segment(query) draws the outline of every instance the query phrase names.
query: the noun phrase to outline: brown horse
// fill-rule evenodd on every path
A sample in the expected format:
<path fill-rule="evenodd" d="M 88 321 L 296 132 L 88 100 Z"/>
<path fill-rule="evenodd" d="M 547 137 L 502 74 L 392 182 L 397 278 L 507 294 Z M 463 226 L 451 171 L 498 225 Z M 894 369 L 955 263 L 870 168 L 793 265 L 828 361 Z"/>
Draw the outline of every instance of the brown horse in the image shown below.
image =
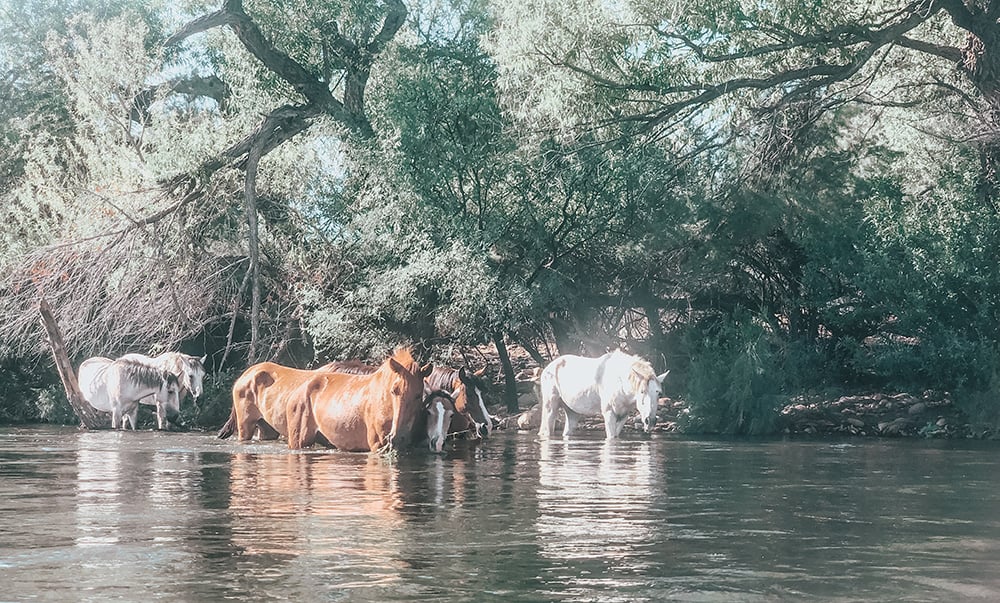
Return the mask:
<path fill-rule="evenodd" d="M 288 435 L 286 408 L 292 394 L 319 371 L 296 369 L 265 361 L 249 367 L 235 382 L 233 388 L 233 406 L 228 420 L 218 433 L 219 439 L 225 439 L 236 433 L 241 441 L 249 441 L 257 430 L 262 440 L 271 440 Z M 396 351 L 405 362 L 412 362 L 412 357 L 407 350 Z M 423 370 L 431 371 L 429 365 Z M 318 441 L 325 443 L 321 436 Z M 319 370 L 326 371 L 327 366 Z"/>
<path fill-rule="evenodd" d="M 398 450 L 408 445 L 413 439 L 424 409 L 424 378 L 430 374 L 432 369 L 430 365 L 421 368 L 413 359 L 409 349 L 399 349 L 373 373 L 359 375 L 322 370 L 316 371 L 290 395 L 285 408 L 288 448 L 305 448 L 320 440 L 341 450 L 358 451 L 378 450 L 387 447 Z"/>
<path fill-rule="evenodd" d="M 485 383 L 482 378 L 485 368 L 470 374 L 465 368 L 455 369 L 439 366 L 434 368 L 430 376 L 424 380 L 430 389 L 450 391 L 454 401 L 455 409 L 449 433 L 453 434 L 470 432 L 475 437 L 485 438 L 492 432 L 493 421 L 485 405 L 483 394 Z"/>
<path fill-rule="evenodd" d="M 487 437 L 492 431 L 493 421 L 486 408 L 482 393 L 486 386 L 482 378 L 485 368 L 470 374 L 465 368 L 455 369 L 436 365 L 429 376 L 424 379 L 428 391 L 439 391 L 448 392 L 453 402 L 454 410 L 448 430 L 448 434 L 470 433 L 475 437 Z M 330 362 L 319 369 L 352 374 L 366 374 L 373 372 L 375 368 L 355 360 Z"/>
<path fill-rule="evenodd" d="M 442 452 L 445 438 L 451 431 L 457 409 L 456 402 L 452 392 L 454 388 L 432 388 L 430 384 L 436 374 L 441 370 L 449 371 L 435 366 L 430 375 L 424 379 L 425 386 L 424 391 L 425 398 L 424 402 L 425 412 L 421 417 L 419 421 L 424 429 L 430 449 L 435 452 Z M 357 360 L 334 361 L 323 366 L 319 370 L 358 375 L 364 375 L 374 373 L 378 368 Z"/>

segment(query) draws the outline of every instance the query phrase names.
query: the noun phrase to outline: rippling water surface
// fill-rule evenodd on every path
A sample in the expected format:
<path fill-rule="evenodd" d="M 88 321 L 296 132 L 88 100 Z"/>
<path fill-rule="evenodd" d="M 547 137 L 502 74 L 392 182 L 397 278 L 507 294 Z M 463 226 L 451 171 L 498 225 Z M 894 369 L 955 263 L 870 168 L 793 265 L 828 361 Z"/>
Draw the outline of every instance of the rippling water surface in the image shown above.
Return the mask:
<path fill-rule="evenodd" d="M 1000 600 L 1000 444 L 890 441 L 732 441 L 632 435 L 608 444 L 595 432 L 571 441 L 538 442 L 533 434 L 502 432 L 483 445 L 457 441 L 443 457 L 420 453 L 394 458 L 326 451 L 289 452 L 281 443 L 236 444 L 199 433 L 115 432 L 43 427 L 0 429 L 0 601 L 210 601 L 227 600 L 352 601 L 421 600 L 480 601 L 711 601 Z"/>

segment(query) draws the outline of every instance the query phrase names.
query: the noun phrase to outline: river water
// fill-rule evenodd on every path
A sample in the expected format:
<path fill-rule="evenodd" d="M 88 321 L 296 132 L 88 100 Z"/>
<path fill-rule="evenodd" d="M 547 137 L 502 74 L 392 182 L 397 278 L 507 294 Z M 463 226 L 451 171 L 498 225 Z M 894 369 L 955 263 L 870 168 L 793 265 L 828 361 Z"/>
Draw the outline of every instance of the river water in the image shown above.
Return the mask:
<path fill-rule="evenodd" d="M 353 601 L 876 601 L 1000 601 L 1000 443 L 881 440 L 718 440 L 634 435 L 606 444 L 599 433 L 544 443 L 527 433 L 500 432 L 483 445 L 457 441 L 442 457 L 420 452 L 395 458 L 330 451 L 290 452 L 277 442 L 238 444 L 201 433 L 83 432 L 70 427 L 0 428 L 0 601 L 218 601 L 222 600 Z"/>

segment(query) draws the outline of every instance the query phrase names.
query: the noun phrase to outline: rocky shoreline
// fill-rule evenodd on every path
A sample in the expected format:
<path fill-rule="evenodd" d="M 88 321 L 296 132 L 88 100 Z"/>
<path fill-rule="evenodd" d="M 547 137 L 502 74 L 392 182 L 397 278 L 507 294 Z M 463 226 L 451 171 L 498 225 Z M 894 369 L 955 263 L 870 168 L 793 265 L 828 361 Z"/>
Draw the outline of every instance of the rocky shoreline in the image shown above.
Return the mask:
<path fill-rule="evenodd" d="M 893 394 L 875 393 L 848 395 L 827 399 L 816 396 L 797 396 L 781 410 L 780 417 L 783 432 L 789 434 L 816 434 L 899 437 L 949 438 L 954 439 L 994 439 L 1000 436 L 995 425 L 978 424 L 970 420 L 955 404 L 948 393 L 928 390 L 920 394 L 900 393 Z"/>

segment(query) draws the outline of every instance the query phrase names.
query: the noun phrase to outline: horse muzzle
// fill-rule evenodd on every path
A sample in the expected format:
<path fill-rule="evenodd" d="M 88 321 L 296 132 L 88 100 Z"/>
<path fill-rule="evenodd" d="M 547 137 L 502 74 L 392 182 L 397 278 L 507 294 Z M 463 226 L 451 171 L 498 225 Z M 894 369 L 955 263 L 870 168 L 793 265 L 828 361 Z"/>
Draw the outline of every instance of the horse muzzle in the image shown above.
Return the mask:
<path fill-rule="evenodd" d="M 390 437 L 389 444 L 389 448 L 395 450 L 401 450 L 407 447 L 409 443 L 409 437 L 405 435 L 395 435 Z"/>
<path fill-rule="evenodd" d="M 445 439 L 440 437 L 434 437 L 429 440 L 429 448 L 432 452 L 437 453 L 442 453 L 444 445 Z"/>
<path fill-rule="evenodd" d="M 475 429 L 476 433 L 479 438 L 484 439 L 488 437 L 491 433 L 491 425 L 488 423 L 475 423 Z"/>
<path fill-rule="evenodd" d="M 644 418 L 642 421 L 643 430 L 647 433 L 651 432 L 655 426 L 658 418 L 654 417 Z"/>

